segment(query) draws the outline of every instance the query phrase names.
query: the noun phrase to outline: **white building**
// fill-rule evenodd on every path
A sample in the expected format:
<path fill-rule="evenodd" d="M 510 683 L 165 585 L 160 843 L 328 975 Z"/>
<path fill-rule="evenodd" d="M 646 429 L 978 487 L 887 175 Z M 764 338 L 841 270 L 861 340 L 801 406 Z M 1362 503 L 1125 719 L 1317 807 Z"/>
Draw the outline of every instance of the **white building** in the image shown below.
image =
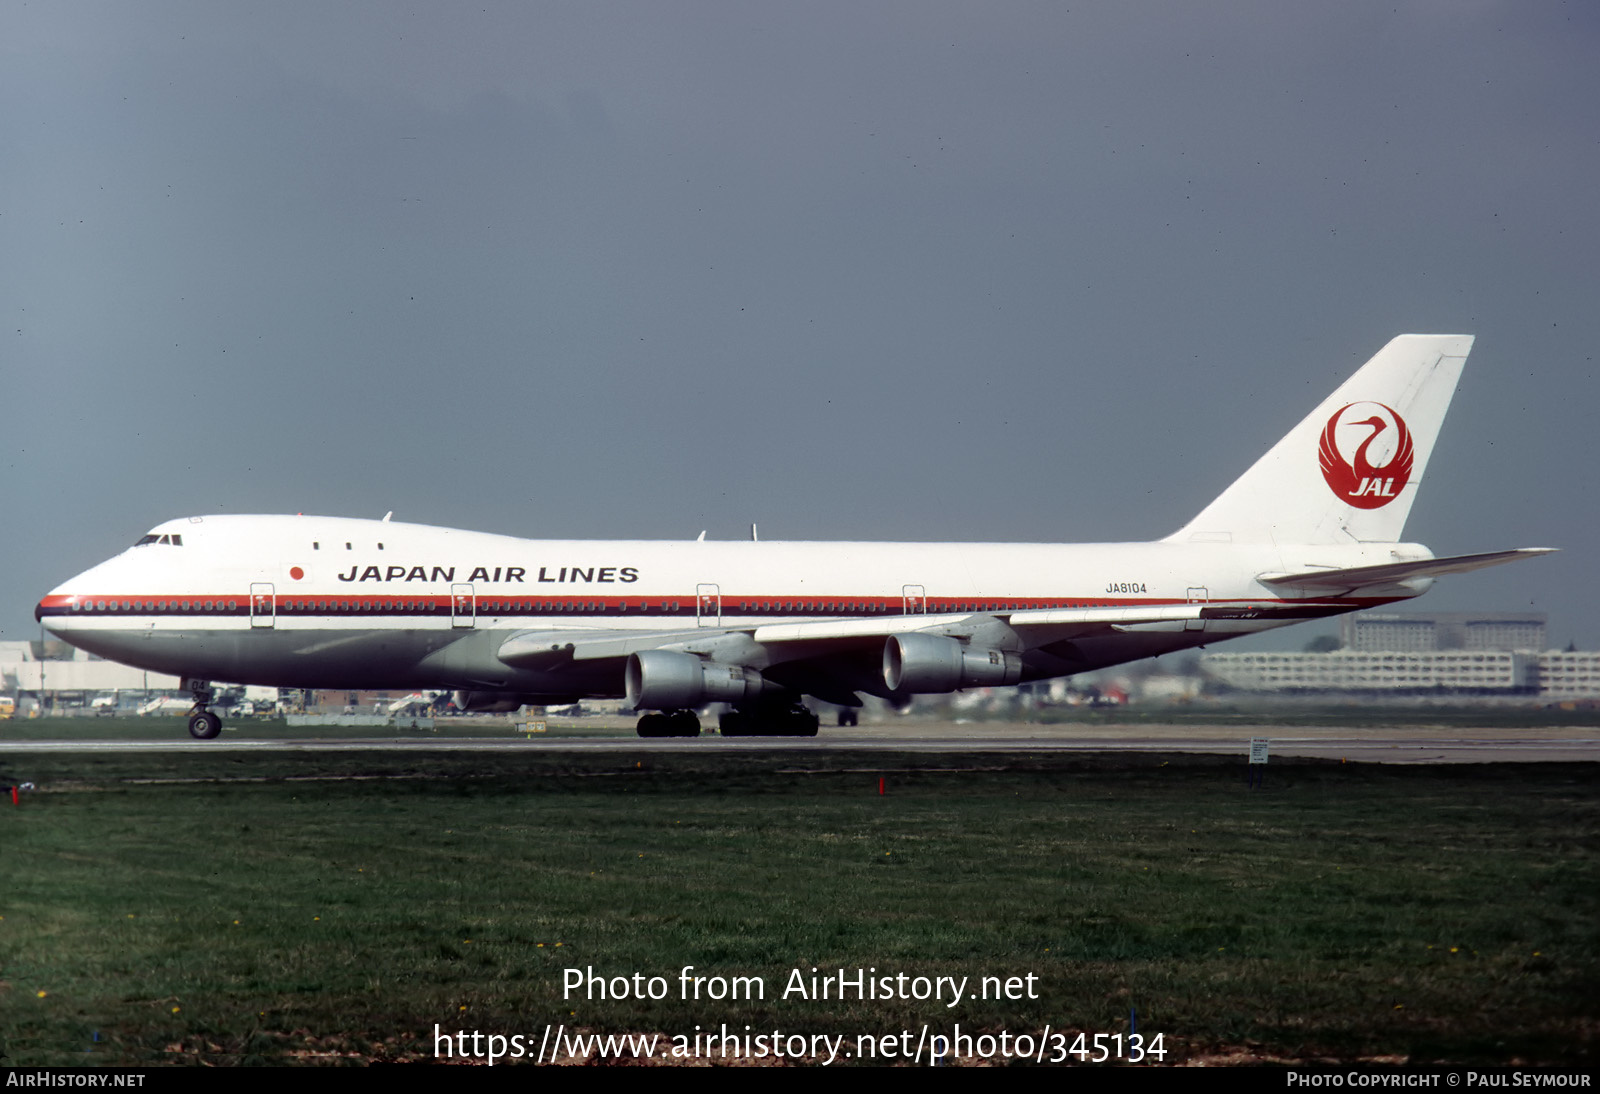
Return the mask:
<path fill-rule="evenodd" d="M 1541 613 L 1435 613 L 1370 611 L 1350 614 L 1340 618 L 1340 645 L 1347 651 L 1405 651 L 1416 652 L 1458 650 L 1538 651 L 1547 648 L 1547 618 Z"/>
<path fill-rule="evenodd" d="M 1600 651 L 1548 651 L 1541 653 L 1483 650 L 1460 650 L 1439 652 L 1376 651 L 1338 651 L 1330 653 L 1209 653 L 1201 656 L 1201 670 L 1220 683 L 1244 691 L 1281 691 L 1285 690 L 1399 693 L 1438 692 L 1535 696 L 1552 701 L 1600 698 Z"/>
<path fill-rule="evenodd" d="M 1542 696 L 1555 700 L 1600 697 L 1600 651 L 1548 651 L 1539 657 L 1539 691 Z"/>
<path fill-rule="evenodd" d="M 1410 692 L 1427 691 L 1533 693 L 1539 686 L 1539 656 L 1531 653 L 1487 650 L 1432 652 L 1342 650 L 1330 653 L 1210 653 L 1201 656 L 1201 669 L 1220 682 L 1240 690 L 1259 691 L 1292 690 Z"/>
<path fill-rule="evenodd" d="M 123 691 L 174 690 L 180 687 L 178 678 L 93 658 L 82 650 L 73 650 L 71 660 L 39 659 L 33 642 L 0 642 L 0 694 L 15 696 L 19 693 L 63 692 L 92 693 Z"/>
<path fill-rule="evenodd" d="M 1550 699 L 1600 698 L 1600 653 L 1545 651 L 1547 619 L 1540 613 L 1410 613 L 1374 611 L 1349 614 L 1340 620 L 1341 650 L 1329 653 L 1212 653 L 1201 656 L 1201 669 L 1220 683 L 1245 691 L 1295 690 L 1400 693 L 1445 692 L 1537 696 Z"/>

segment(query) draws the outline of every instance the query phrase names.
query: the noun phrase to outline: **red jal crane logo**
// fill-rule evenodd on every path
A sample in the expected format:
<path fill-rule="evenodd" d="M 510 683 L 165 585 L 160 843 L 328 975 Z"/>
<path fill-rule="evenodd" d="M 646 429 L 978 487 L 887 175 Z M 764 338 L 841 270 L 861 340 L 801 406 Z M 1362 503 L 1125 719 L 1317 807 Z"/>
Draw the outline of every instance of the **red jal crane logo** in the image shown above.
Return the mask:
<path fill-rule="evenodd" d="M 1319 457 L 1323 475 L 1332 491 L 1350 505 L 1362 509 L 1377 509 L 1394 500 L 1408 483 L 1413 468 L 1414 446 L 1410 432 L 1402 418 L 1392 408 L 1380 403 L 1349 403 L 1330 418 L 1321 434 Z M 1346 435 L 1346 444 L 1359 429 L 1372 430 L 1359 443 L 1352 460 L 1347 461 L 1341 452 L 1339 442 L 1341 430 Z M 1381 410 L 1382 414 L 1374 413 L 1362 420 L 1354 420 L 1370 408 Z M 1381 463 L 1372 463 L 1373 456 Z M 1359 407 L 1355 414 L 1348 413 Z"/>

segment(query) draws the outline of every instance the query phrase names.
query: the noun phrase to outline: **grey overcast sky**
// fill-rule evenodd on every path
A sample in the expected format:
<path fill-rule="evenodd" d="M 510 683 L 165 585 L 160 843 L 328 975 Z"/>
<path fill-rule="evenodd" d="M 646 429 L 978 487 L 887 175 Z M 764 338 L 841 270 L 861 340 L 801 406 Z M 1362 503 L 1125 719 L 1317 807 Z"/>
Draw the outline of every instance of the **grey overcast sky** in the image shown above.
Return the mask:
<path fill-rule="evenodd" d="M 1588 2 L 1094 3 L 631 3 L 15 2 L 0 3 L 0 466 L 4 495 L 0 634 L 34 638 L 33 605 L 54 584 L 126 546 L 157 521 L 194 513 L 307 512 L 402 519 L 535 537 L 740 538 L 758 521 L 764 538 L 1091 541 L 1156 538 L 1181 525 L 1383 343 L 1399 332 L 1472 332 L 1477 343 L 1406 533 L 1440 553 L 1556 545 L 1560 556 L 1443 580 L 1418 608 L 1547 611 L 1553 644 L 1600 648 L 1595 357 L 1600 326 L 1600 7 Z"/>

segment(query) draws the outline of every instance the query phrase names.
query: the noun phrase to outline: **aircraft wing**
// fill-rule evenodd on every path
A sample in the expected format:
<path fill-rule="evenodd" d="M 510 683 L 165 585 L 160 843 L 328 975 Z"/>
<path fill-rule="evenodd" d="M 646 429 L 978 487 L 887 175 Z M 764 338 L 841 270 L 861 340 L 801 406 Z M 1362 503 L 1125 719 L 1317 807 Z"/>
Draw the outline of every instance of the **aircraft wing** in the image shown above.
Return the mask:
<path fill-rule="evenodd" d="M 1180 630 L 1223 609 L 1195 603 L 1152 606 L 1063 610 L 1018 610 L 1013 612 L 920 614 L 778 623 L 742 628 L 701 628 L 669 631 L 605 630 L 528 630 L 512 635 L 497 648 L 497 660 L 512 667 L 553 673 L 599 669 L 605 661 L 623 662 L 630 654 L 659 650 L 696 655 L 709 662 L 739 665 L 759 670 L 768 681 L 842 705 L 859 705 L 858 692 L 887 695 L 883 674 L 885 642 L 895 635 L 920 634 L 954 639 L 972 647 L 1005 650 L 1015 655 L 1056 643 L 1141 630 Z"/>
<path fill-rule="evenodd" d="M 671 649 L 726 656 L 732 646 L 743 646 L 747 652 L 763 646 L 766 654 L 757 659 L 764 664 L 879 645 L 889 634 L 919 631 L 972 618 L 965 615 L 914 615 L 765 625 L 747 628 L 701 628 L 666 631 L 608 630 L 522 631 L 504 641 L 496 652 L 499 660 L 514 667 L 543 670 L 556 669 L 564 663 L 622 659 L 635 652 L 658 649 Z"/>
<path fill-rule="evenodd" d="M 786 665 L 803 674 L 813 694 L 827 676 L 851 677 L 853 687 L 863 686 L 843 662 L 870 654 L 867 664 L 875 664 L 886 638 L 921 632 L 1019 652 L 1061 642 L 1130 633 L 1193 629 L 1206 620 L 1308 619 L 1350 611 L 1351 606 L 1325 602 L 1305 603 L 1265 600 L 1251 603 L 1187 603 L 1071 609 L 1021 609 L 1007 612 L 920 614 L 762 624 L 750 627 L 694 628 L 653 631 L 618 629 L 525 630 L 512 635 L 497 648 L 498 661 L 516 668 L 555 672 L 567 665 L 625 659 L 632 653 L 658 649 L 675 650 L 767 670 Z M 1395 583 L 1409 578 L 1459 572 L 1546 553 L 1544 548 L 1511 551 L 1363 567 L 1261 576 L 1266 585 L 1332 591 Z"/>
<path fill-rule="evenodd" d="M 842 705 L 858 705 L 857 692 L 887 695 L 883 672 L 886 641 L 896 636 L 918 634 L 958 640 L 964 649 L 1002 651 L 1008 657 L 1039 651 L 1044 657 L 1059 656 L 1075 642 L 1128 634 L 1201 630 L 1207 620 L 1296 620 L 1339 614 L 1354 607 L 1331 600 L 1302 603 L 1264 600 L 1246 603 L 1211 604 L 1200 602 L 1073 609 L 1021 609 L 1008 612 L 921 614 L 776 623 L 745 627 L 699 628 L 650 631 L 615 629 L 525 630 L 512 635 L 498 646 L 497 659 L 511 667 L 547 672 L 612 670 L 602 662 L 621 662 L 633 654 L 656 650 L 695 655 L 708 662 L 754 668 L 774 683 Z M 1442 573 L 1445 566 L 1473 568 L 1493 561 L 1465 562 L 1455 559 L 1337 571 L 1343 576 L 1329 584 L 1393 582 L 1392 572 L 1422 566 Z M 1285 584 L 1304 584 L 1303 575 L 1285 575 Z M 1330 576 L 1319 571 L 1312 576 L 1320 580 Z"/>
<path fill-rule="evenodd" d="M 552 669 L 566 662 L 623 658 L 634 652 L 671 646 L 729 632 L 716 630 L 656 631 L 586 629 L 582 630 L 533 630 L 518 632 L 502 643 L 497 652 L 499 660 L 514 667 L 534 669 Z"/>
<path fill-rule="evenodd" d="M 772 651 L 774 661 L 804 656 L 813 648 L 845 649 L 878 644 L 892 635 L 922 632 L 960 637 L 988 631 L 1000 623 L 1018 632 L 1029 646 L 1066 637 L 1085 637 L 1206 619 L 1304 618 L 1349 609 L 1268 602 L 1220 605 L 1200 603 L 1073 609 L 1037 609 L 979 613 L 918 614 L 766 624 L 745 628 L 702 628 L 666 631 L 580 629 L 518 632 L 499 646 L 498 659 L 512 666 L 538 668 L 563 662 L 622 658 L 634 652 L 664 648 L 697 649 L 741 636 Z"/>
<path fill-rule="evenodd" d="M 962 637 L 1005 623 L 1031 638 L 1045 641 L 1128 629 L 1138 626 L 1201 619 L 1211 611 L 1199 603 L 1150 607 L 1059 610 L 1023 610 L 975 615 L 966 613 L 920 614 L 768 624 L 747 628 L 703 628 L 675 631 L 600 630 L 522 631 L 509 638 L 498 648 L 498 660 L 516 667 L 549 669 L 565 662 L 621 658 L 643 650 L 673 648 L 691 651 L 744 639 L 768 650 L 768 661 L 788 661 L 818 654 L 878 646 L 890 635 L 923 632 Z"/>
<path fill-rule="evenodd" d="M 1067 638 L 1079 638 L 1152 630 L 1182 629 L 1183 625 L 1202 620 L 1306 619 L 1350 611 L 1350 606 L 1324 603 L 1306 604 L 1265 601 L 1214 605 L 1201 602 L 1135 607 L 1021 610 L 976 614 L 912 615 L 887 618 L 776 624 L 753 630 L 754 641 L 781 649 L 790 644 L 839 642 L 867 639 L 881 640 L 895 634 L 918 632 L 972 638 L 991 633 L 998 624 L 1016 632 L 1026 649 Z"/>
<path fill-rule="evenodd" d="M 1258 579 L 1264 584 L 1277 588 L 1293 587 L 1344 592 L 1369 586 L 1390 585 L 1417 578 L 1428 578 L 1469 571 L 1555 552 L 1553 548 L 1524 548 L 1519 549 L 1350 568 L 1334 568 L 1290 574 L 1262 574 Z"/>

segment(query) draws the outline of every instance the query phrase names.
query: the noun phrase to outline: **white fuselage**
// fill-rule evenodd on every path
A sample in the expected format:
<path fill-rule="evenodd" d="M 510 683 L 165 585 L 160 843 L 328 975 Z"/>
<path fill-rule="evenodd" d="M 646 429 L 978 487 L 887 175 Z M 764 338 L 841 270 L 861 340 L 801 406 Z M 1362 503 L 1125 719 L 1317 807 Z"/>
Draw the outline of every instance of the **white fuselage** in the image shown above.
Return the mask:
<path fill-rule="evenodd" d="M 1398 542 L 1473 339 L 1469 336 L 1407 334 L 1391 340 L 1185 525 L 1159 542 L 1094 544 L 539 541 L 383 521 L 297 516 L 196 517 L 164 523 L 126 552 L 64 583 L 39 603 L 38 618 L 54 633 L 107 658 L 188 678 L 197 701 L 189 732 L 214 738 L 221 724 L 206 708 L 209 681 L 310 688 L 455 688 L 464 710 L 623 695 L 639 711 L 641 736 L 694 735 L 701 730 L 693 711 L 718 702 L 733 706 L 719 720 L 724 733 L 815 734 L 817 721 L 802 696 L 855 707 L 867 693 L 899 704 L 912 696 L 1058 677 L 1408 598 L 1425 591 L 1436 577 L 1549 553 L 1532 547 L 1436 558 L 1424 547 Z"/>
<path fill-rule="evenodd" d="M 532 667 L 510 667 L 495 656 L 505 639 L 547 632 L 564 640 L 583 634 L 742 632 L 756 641 L 797 624 L 860 619 L 863 634 L 880 634 L 899 617 L 915 617 L 918 626 L 946 619 L 1201 603 L 1213 606 L 1305 604 L 1309 615 L 1333 614 L 1416 595 L 1427 583 L 1384 589 L 1384 596 L 1286 598 L 1256 579 L 1263 574 L 1378 564 L 1428 555 L 1415 545 L 1296 546 L 1158 542 L 1095 545 L 652 541 L 542 541 L 392 522 L 308 516 L 210 516 L 165 522 L 129 550 L 61 584 L 39 604 L 43 625 L 79 647 L 127 664 L 193 678 L 292 687 L 487 688 L 535 694 L 618 695 L 622 685 L 615 661 Z M 1290 618 L 1218 619 L 1134 628 L 1025 656 L 1024 680 L 1061 675 L 1284 625 Z"/>

